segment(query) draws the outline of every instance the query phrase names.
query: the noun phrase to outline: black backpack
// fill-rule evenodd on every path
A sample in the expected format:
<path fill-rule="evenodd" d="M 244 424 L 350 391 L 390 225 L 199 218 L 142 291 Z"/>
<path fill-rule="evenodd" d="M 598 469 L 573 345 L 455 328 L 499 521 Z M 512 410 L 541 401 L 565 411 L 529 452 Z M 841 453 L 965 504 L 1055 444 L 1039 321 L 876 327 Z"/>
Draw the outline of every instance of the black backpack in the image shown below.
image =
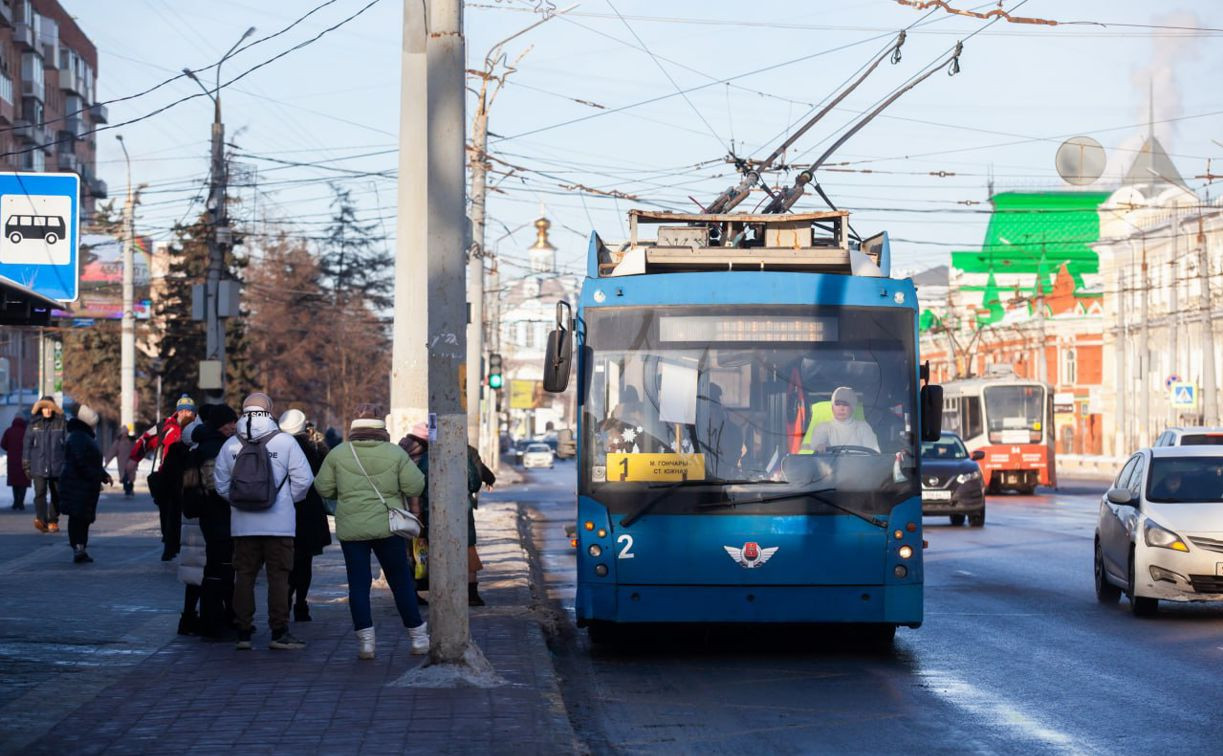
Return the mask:
<path fill-rule="evenodd" d="M 273 507 L 280 489 L 288 480 L 288 471 L 279 485 L 275 484 L 271 460 L 266 444 L 281 433 L 275 432 L 255 440 L 250 440 L 237 436 L 241 446 L 232 466 L 229 494 L 229 499 L 232 506 L 241 511 L 263 511 Z"/>

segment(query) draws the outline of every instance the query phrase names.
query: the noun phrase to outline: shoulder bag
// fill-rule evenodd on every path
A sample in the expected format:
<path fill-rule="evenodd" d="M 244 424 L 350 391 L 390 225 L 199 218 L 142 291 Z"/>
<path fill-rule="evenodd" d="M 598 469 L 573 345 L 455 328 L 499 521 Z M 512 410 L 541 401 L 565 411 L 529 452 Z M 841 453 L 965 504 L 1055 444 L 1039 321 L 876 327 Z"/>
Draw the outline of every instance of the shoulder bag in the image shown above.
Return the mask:
<path fill-rule="evenodd" d="M 355 450 L 355 446 L 350 443 L 350 450 L 360 471 L 370 484 L 381 502 L 388 509 L 388 523 L 391 534 L 407 539 L 419 537 L 422 531 L 422 525 L 419 519 L 404 507 L 392 507 L 369 476 L 362 464 Z"/>

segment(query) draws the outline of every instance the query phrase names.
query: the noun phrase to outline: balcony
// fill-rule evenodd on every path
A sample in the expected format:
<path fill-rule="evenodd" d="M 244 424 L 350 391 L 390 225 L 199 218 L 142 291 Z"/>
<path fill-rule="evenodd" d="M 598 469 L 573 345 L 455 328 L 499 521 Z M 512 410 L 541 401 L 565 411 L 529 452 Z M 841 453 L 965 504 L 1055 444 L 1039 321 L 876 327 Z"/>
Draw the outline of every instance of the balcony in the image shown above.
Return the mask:
<path fill-rule="evenodd" d="M 81 160 L 75 153 L 69 152 L 61 152 L 57 154 L 57 166 L 58 170 L 68 172 L 81 173 L 83 165 Z"/>
<path fill-rule="evenodd" d="M 8 1 L 9 0 L 0 0 L 0 26 L 8 27 L 12 27 L 14 23 L 13 16 L 13 11 Z"/>
<path fill-rule="evenodd" d="M 102 104 L 95 104 L 89 107 L 89 112 L 93 120 L 97 124 L 108 124 L 108 111 L 106 106 Z"/>
<path fill-rule="evenodd" d="M 12 36 L 13 44 L 20 50 L 34 50 L 36 37 L 35 32 L 32 26 L 25 22 L 19 22 L 14 25 Z"/>
<path fill-rule="evenodd" d="M 61 133 L 78 140 L 82 138 L 86 128 L 85 123 L 79 114 L 78 115 L 68 116 L 64 119 Z"/>
<path fill-rule="evenodd" d="M 43 144 L 42 138 L 45 133 L 44 129 L 28 121 L 19 119 L 16 122 L 13 129 L 14 138 L 25 143 L 41 145 Z"/>
<path fill-rule="evenodd" d="M 105 199 L 109 196 L 107 183 L 97 177 L 91 177 L 87 182 L 87 187 L 94 198 L 99 199 Z"/>
<path fill-rule="evenodd" d="M 83 78 L 77 74 L 70 68 L 61 68 L 59 71 L 59 77 L 60 89 L 69 93 L 82 96 L 86 94 Z"/>

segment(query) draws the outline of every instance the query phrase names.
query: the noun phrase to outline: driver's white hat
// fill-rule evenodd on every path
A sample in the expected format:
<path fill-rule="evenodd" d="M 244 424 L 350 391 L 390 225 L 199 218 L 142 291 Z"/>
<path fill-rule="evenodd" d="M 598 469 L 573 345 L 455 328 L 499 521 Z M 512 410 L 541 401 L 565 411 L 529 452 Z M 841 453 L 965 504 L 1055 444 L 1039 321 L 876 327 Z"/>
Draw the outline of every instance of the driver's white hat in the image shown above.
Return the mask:
<path fill-rule="evenodd" d="M 832 397 L 832 401 L 834 404 L 839 401 L 849 404 L 851 408 L 856 408 L 858 402 L 856 393 L 852 388 L 845 386 L 841 386 L 834 390 Z"/>

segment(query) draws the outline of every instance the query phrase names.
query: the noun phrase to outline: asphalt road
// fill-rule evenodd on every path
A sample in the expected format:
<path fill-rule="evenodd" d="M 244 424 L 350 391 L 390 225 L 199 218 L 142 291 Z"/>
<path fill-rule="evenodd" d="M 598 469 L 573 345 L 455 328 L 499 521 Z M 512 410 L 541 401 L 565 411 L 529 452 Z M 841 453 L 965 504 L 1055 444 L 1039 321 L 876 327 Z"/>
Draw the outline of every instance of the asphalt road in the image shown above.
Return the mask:
<path fill-rule="evenodd" d="M 1223 604 L 1162 605 L 1158 618 L 1145 620 L 1130 616 L 1126 599 L 1113 606 L 1097 605 L 1092 587 L 1091 548 L 1098 498 L 1104 482 L 1070 481 L 1058 492 L 990 497 L 985 528 L 952 527 L 945 518 L 927 518 L 925 623 L 919 630 L 900 628 L 892 650 L 865 648 L 844 633 L 821 629 L 779 632 L 757 627 L 701 633 L 675 631 L 643 637 L 624 648 L 591 647 L 585 633 L 573 627 L 574 557 L 562 530 L 574 518 L 573 462 L 562 462 L 553 470 L 530 471 L 522 485 L 499 492 L 529 505 L 533 537 L 548 594 L 562 618 L 553 642 L 570 718 L 591 752 L 806 753 L 810 752 L 1159 753 L 1219 753 L 1219 719 L 1223 706 Z"/>

